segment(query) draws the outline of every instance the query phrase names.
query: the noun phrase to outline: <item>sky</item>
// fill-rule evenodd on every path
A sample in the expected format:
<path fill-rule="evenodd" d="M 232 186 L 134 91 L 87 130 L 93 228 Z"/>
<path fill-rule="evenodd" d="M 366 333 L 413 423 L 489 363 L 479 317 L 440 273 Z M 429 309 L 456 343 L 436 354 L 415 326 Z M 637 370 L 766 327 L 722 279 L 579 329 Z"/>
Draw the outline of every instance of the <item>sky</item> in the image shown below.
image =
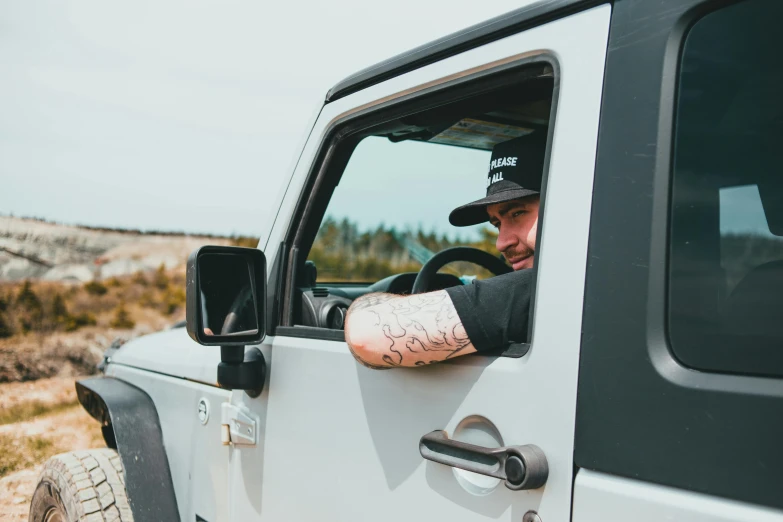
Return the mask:
<path fill-rule="evenodd" d="M 484 197 L 486 189 L 486 174 L 491 156 L 490 151 L 413 141 L 393 143 L 382 137 L 370 136 L 361 141 L 354 151 L 327 208 L 326 215 L 338 219 L 347 218 L 358 225 L 361 231 L 375 229 L 381 224 L 401 230 L 432 232 L 449 236 L 452 240 L 459 238 L 467 241 L 477 239 L 480 226 L 459 228 L 450 226 L 447 215 L 456 207 Z"/>
<path fill-rule="evenodd" d="M 159 230 L 255 235 L 269 226 L 274 209 L 270 204 L 289 175 L 303 136 L 329 88 L 353 72 L 424 43 L 531 2 L 526 0 L 482 2 L 449 0 L 401 0 L 391 3 L 334 0 L 330 2 L 276 2 L 240 1 L 210 2 L 138 1 L 125 3 L 29 0 L 0 2 L 0 214 L 39 217 L 65 223 Z M 439 206 L 419 221 L 439 223 L 435 215 L 447 214 L 452 202 Z M 413 188 L 399 182 L 388 200 L 404 197 Z M 483 195 L 484 170 L 477 173 L 475 199 Z"/>
<path fill-rule="evenodd" d="M 760 195 L 758 186 L 754 184 L 732 187 L 726 187 L 719 190 L 719 213 L 720 231 L 722 235 L 733 234 L 749 234 L 769 238 L 781 239 L 771 233 Z"/>

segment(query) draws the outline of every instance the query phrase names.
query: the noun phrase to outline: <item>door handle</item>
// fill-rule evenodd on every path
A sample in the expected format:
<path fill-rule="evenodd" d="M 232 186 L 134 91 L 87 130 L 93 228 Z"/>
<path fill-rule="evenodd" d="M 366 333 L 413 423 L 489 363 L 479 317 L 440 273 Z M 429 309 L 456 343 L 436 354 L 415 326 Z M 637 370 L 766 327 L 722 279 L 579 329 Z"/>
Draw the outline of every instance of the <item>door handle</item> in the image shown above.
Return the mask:
<path fill-rule="evenodd" d="M 420 440 L 419 448 L 421 456 L 427 460 L 504 480 L 507 487 L 512 490 L 536 489 L 544 485 L 548 477 L 548 465 L 544 452 L 538 447 L 534 445 L 510 446 L 495 448 L 488 448 L 450 439 L 444 430 L 436 430 L 423 436 Z"/>

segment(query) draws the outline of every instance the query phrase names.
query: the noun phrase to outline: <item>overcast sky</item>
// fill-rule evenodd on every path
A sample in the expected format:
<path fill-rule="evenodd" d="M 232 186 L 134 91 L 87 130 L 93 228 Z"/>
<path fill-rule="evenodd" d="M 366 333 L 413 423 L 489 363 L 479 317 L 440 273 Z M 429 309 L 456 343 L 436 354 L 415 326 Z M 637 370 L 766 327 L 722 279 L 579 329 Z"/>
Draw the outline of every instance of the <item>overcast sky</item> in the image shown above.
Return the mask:
<path fill-rule="evenodd" d="M 271 209 L 264 205 L 264 196 L 276 196 L 309 120 L 331 85 L 357 70 L 421 44 L 530 2 L 505 0 L 489 2 L 442 0 L 399 0 L 389 3 L 343 0 L 324 2 L 274 2 L 242 1 L 202 2 L 138 1 L 130 2 L 5 0 L 0 7 L 0 213 L 40 217 L 68 223 L 156 229 L 255 234 L 267 225 Z"/>

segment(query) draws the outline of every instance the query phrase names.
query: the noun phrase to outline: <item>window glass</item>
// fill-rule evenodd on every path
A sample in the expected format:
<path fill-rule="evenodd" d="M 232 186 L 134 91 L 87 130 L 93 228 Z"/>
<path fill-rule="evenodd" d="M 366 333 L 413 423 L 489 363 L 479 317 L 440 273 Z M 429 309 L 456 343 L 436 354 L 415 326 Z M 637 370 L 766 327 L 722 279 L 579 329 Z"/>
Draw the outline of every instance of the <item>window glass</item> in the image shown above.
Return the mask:
<path fill-rule="evenodd" d="M 783 35 L 778 26 L 783 13 L 783 3 L 776 0 L 747 0 L 706 15 L 694 25 L 687 36 L 681 58 L 674 146 L 670 248 L 669 335 L 674 354 L 685 364 L 700 369 L 735 373 L 783 376 L 783 146 Z"/>
<path fill-rule="evenodd" d="M 721 249 L 721 266 L 726 273 L 727 293 L 731 294 L 737 284 L 755 268 L 766 263 L 783 259 L 783 238 L 770 232 L 757 184 L 722 188 L 719 192 Z"/>
<path fill-rule="evenodd" d="M 390 275 L 405 272 L 417 272 L 428 258 L 443 249 L 459 245 L 475 246 L 494 253 L 495 233 L 486 225 L 462 228 L 450 226 L 448 215 L 459 203 L 472 201 L 483 196 L 491 151 L 416 141 L 393 142 L 384 137 L 371 136 L 361 141 L 353 153 L 328 206 L 326 214 L 308 258 L 316 265 L 318 283 L 341 282 L 374 282 Z M 445 270 L 459 276 L 487 276 L 486 271 L 468 263 L 458 263 Z"/>

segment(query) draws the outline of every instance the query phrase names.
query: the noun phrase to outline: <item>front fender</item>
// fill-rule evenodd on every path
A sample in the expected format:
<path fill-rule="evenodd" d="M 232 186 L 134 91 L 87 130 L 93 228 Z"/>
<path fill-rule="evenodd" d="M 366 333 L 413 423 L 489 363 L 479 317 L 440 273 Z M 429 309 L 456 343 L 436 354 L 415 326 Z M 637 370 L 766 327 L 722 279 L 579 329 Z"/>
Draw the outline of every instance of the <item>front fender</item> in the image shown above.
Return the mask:
<path fill-rule="evenodd" d="M 135 522 L 155 522 L 180 520 L 175 493 L 167 456 L 165 451 L 158 413 L 152 400 L 144 391 L 119 379 L 108 377 L 99 377 L 76 381 L 76 389 L 79 402 L 90 415 L 101 423 L 105 438 L 110 439 L 112 434 L 124 471 L 126 492 Z"/>

